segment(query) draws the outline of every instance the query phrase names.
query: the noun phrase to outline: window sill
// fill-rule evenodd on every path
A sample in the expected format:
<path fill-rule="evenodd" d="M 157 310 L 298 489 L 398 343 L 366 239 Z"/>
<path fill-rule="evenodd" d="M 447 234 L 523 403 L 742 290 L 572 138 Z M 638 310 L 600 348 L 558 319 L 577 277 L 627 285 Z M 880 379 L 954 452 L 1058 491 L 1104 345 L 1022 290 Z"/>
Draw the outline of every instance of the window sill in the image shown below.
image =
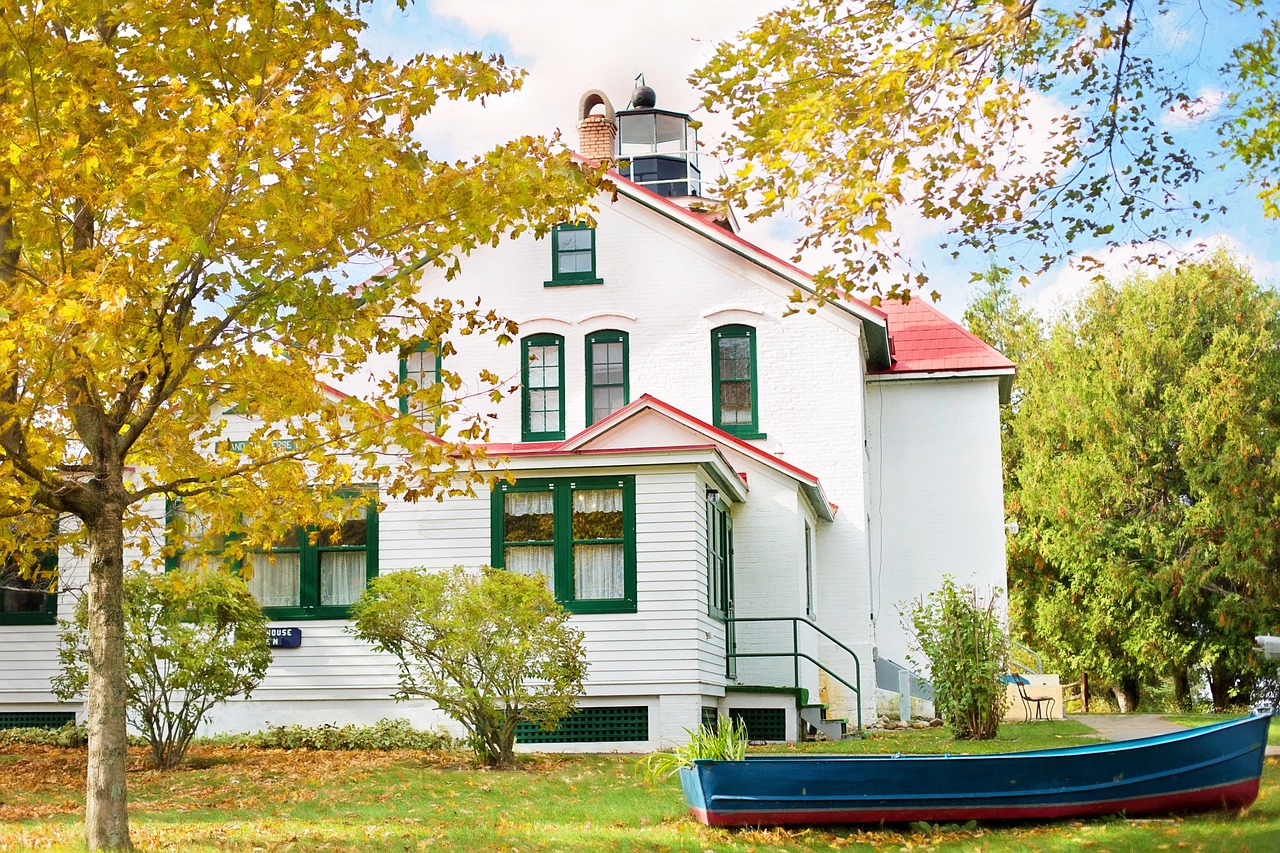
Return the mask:
<path fill-rule="evenodd" d="M 555 433 L 522 433 L 522 442 L 527 443 L 552 442 L 565 441 L 565 436 L 564 432 L 557 432 Z"/>
<path fill-rule="evenodd" d="M 286 607 L 281 606 L 263 607 L 264 615 L 271 621 L 329 620 L 346 620 L 350 618 L 350 606 Z"/>
<path fill-rule="evenodd" d="M 717 427 L 728 434 L 740 439 L 747 440 L 764 440 L 768 438 L 767 433 L 753 430 L 735 430 L 731 428 L 721 427 Z"/>
<path fill-rule="evenodd" d="M 577 615 L 600 614 L 637 613 L 637 602 L 624 600 L 600 601 L 560 601 L 561 606 L 569 613 Z"/>
<path fill-rule="evenodd" d="M 0 627 L 7 626 L 56 626 L 58 622 L 56 615 L 43 612 L 33 612 L 31 613 L 11 613 L 0 615 Z"/>
<path fill-rule="evenodd" d="M 569 279 L 544 281 L 544 287 L 558 287 L 571 286 L 594 285 L 599 285 L 604 283 L 603 279 L 599 278 L 589 278 L 591 279 L 573 280 Z"/>

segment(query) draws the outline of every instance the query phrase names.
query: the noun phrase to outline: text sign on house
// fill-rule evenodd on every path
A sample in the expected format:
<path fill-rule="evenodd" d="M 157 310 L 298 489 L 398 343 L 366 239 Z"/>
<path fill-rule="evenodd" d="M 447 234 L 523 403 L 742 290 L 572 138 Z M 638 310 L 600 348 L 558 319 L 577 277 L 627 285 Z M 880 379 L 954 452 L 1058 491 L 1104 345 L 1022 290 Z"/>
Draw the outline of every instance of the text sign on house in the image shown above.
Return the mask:
<path fill-rule="evenodd" d="M 300 647 L 302 639 L 302 633 L 300 628 L 292 627 L 270 627 L 268 631 L 269 648 L 295 648 Z"/>

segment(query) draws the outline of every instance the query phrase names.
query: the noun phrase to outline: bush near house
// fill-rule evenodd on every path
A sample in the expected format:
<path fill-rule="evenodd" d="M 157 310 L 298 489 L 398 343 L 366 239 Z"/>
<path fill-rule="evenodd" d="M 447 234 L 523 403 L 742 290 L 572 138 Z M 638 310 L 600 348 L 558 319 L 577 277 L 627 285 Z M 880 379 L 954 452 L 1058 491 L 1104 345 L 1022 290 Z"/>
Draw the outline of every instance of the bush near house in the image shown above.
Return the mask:
<path fill-rule="evenodd" d="M 270 660 L 265 615 L 244 582 L 224 571 L 177 570 L 159 574 L 137 572 L 126 576 L 124 589 L 125 641 L 127 660 L 127 714 L 130 725 L 142 732 L 150 746 L 151 760 L 156 769 L 167 770 L 179 766 L 200 723 L 213 707 L 235 696 L 248 697 L 264 676 Z M 65 701 L 83 695 L 88 681 L 87 606 L 83 596 L 61 638 L 59 654 L 63 671 L 52 680 L 54 694 Z"/>
<path fill-rule="evenodd" d="M 353 610 L 353 633 L 398 658 L 401 686 L 396 698 L 425 697 L 467 728 L 471 747 L 486 765 L 500 768 L 513 767 L 516 723 L 531 720 L 549 728 L 573 711 L 586 671 L 582 632 L 568 625 L 569 616 L 556 602 L 542 578 L 485 568 L 477 575 L 459 567 L 447 572 L 416 570 L 391 573 L 373 580 Z"/>
<path fill-rule="evenodd" d="M 940 588 L 910 605 L 903 614 L 903 622 L 916 650 L 926 657 L 934 692 L 935 709 L 948 724 L 955 738 L 985 740 L 995 738 L 1004 709 L 1005 685 L 999 680 L 1009 668 L 1008 641 L 997 606 L 999 592 L 995 590 L 985 603 L 973 586 L 958 587 L 952 578 L 945 577 Z M 909 658 L 918 667 L 920 662 Z"/>

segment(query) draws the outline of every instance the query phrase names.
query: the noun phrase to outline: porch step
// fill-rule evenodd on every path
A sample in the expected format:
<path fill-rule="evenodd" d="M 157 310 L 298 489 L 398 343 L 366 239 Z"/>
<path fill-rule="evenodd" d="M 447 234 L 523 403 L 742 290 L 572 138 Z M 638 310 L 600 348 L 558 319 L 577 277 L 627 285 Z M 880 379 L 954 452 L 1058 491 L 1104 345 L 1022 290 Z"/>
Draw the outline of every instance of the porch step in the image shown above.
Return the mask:
<path fill-rule="evenodd" d="M 814 731 L 819 732 L 830 740 L 841 740 L 847 735 L 847 719 L 841 718 L 828 718 L 826 714 L 827 706 L 823 704 L 807 704 L 800 706 L 799 713 L 802 722 Z"/>

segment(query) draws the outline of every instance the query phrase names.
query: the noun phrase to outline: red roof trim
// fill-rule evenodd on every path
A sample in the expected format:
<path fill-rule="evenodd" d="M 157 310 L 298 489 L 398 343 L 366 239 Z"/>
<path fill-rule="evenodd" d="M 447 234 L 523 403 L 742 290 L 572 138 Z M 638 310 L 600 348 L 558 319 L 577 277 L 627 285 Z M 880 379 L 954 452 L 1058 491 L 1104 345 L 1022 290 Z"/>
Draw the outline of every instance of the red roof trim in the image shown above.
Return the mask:
<path fill-rule="evenodd" d="M 700 226 L 699 231 L 714 240 L 732 244 L 756 254 L 786 270 L 795 278 L 807 283 L 810 288 L 814 287 L 811 275 L 791 262 L 783 259 L 734 233 L 725 230 L 668 199 L 628 179 L 611 169 L 608 173 L 609 178 L 617 182 L 620 187 L 644 197 L 645 202 L 653 206 L 662 207 L 677 217 L 682 218 Z M 855 297 L 849 296 L 833 303 L 839 305 L 842 301 L 851 303 L 874 316 L 887 319 L 885 312 Z"/>
<path fill-rule="evenodd" d="M 564 442 L 564 446 L 587 441 L 596 435 L 602 434 L 643 408 L 654 408 L 711 435 L 717 442 L 731 446 L 746 455 L 760 459 L 791 474 L 797 478 L 815 485 L 819 483 L 818 477 L 767 452 L 702 420 L 656 398 L 646 394 Z"/>

